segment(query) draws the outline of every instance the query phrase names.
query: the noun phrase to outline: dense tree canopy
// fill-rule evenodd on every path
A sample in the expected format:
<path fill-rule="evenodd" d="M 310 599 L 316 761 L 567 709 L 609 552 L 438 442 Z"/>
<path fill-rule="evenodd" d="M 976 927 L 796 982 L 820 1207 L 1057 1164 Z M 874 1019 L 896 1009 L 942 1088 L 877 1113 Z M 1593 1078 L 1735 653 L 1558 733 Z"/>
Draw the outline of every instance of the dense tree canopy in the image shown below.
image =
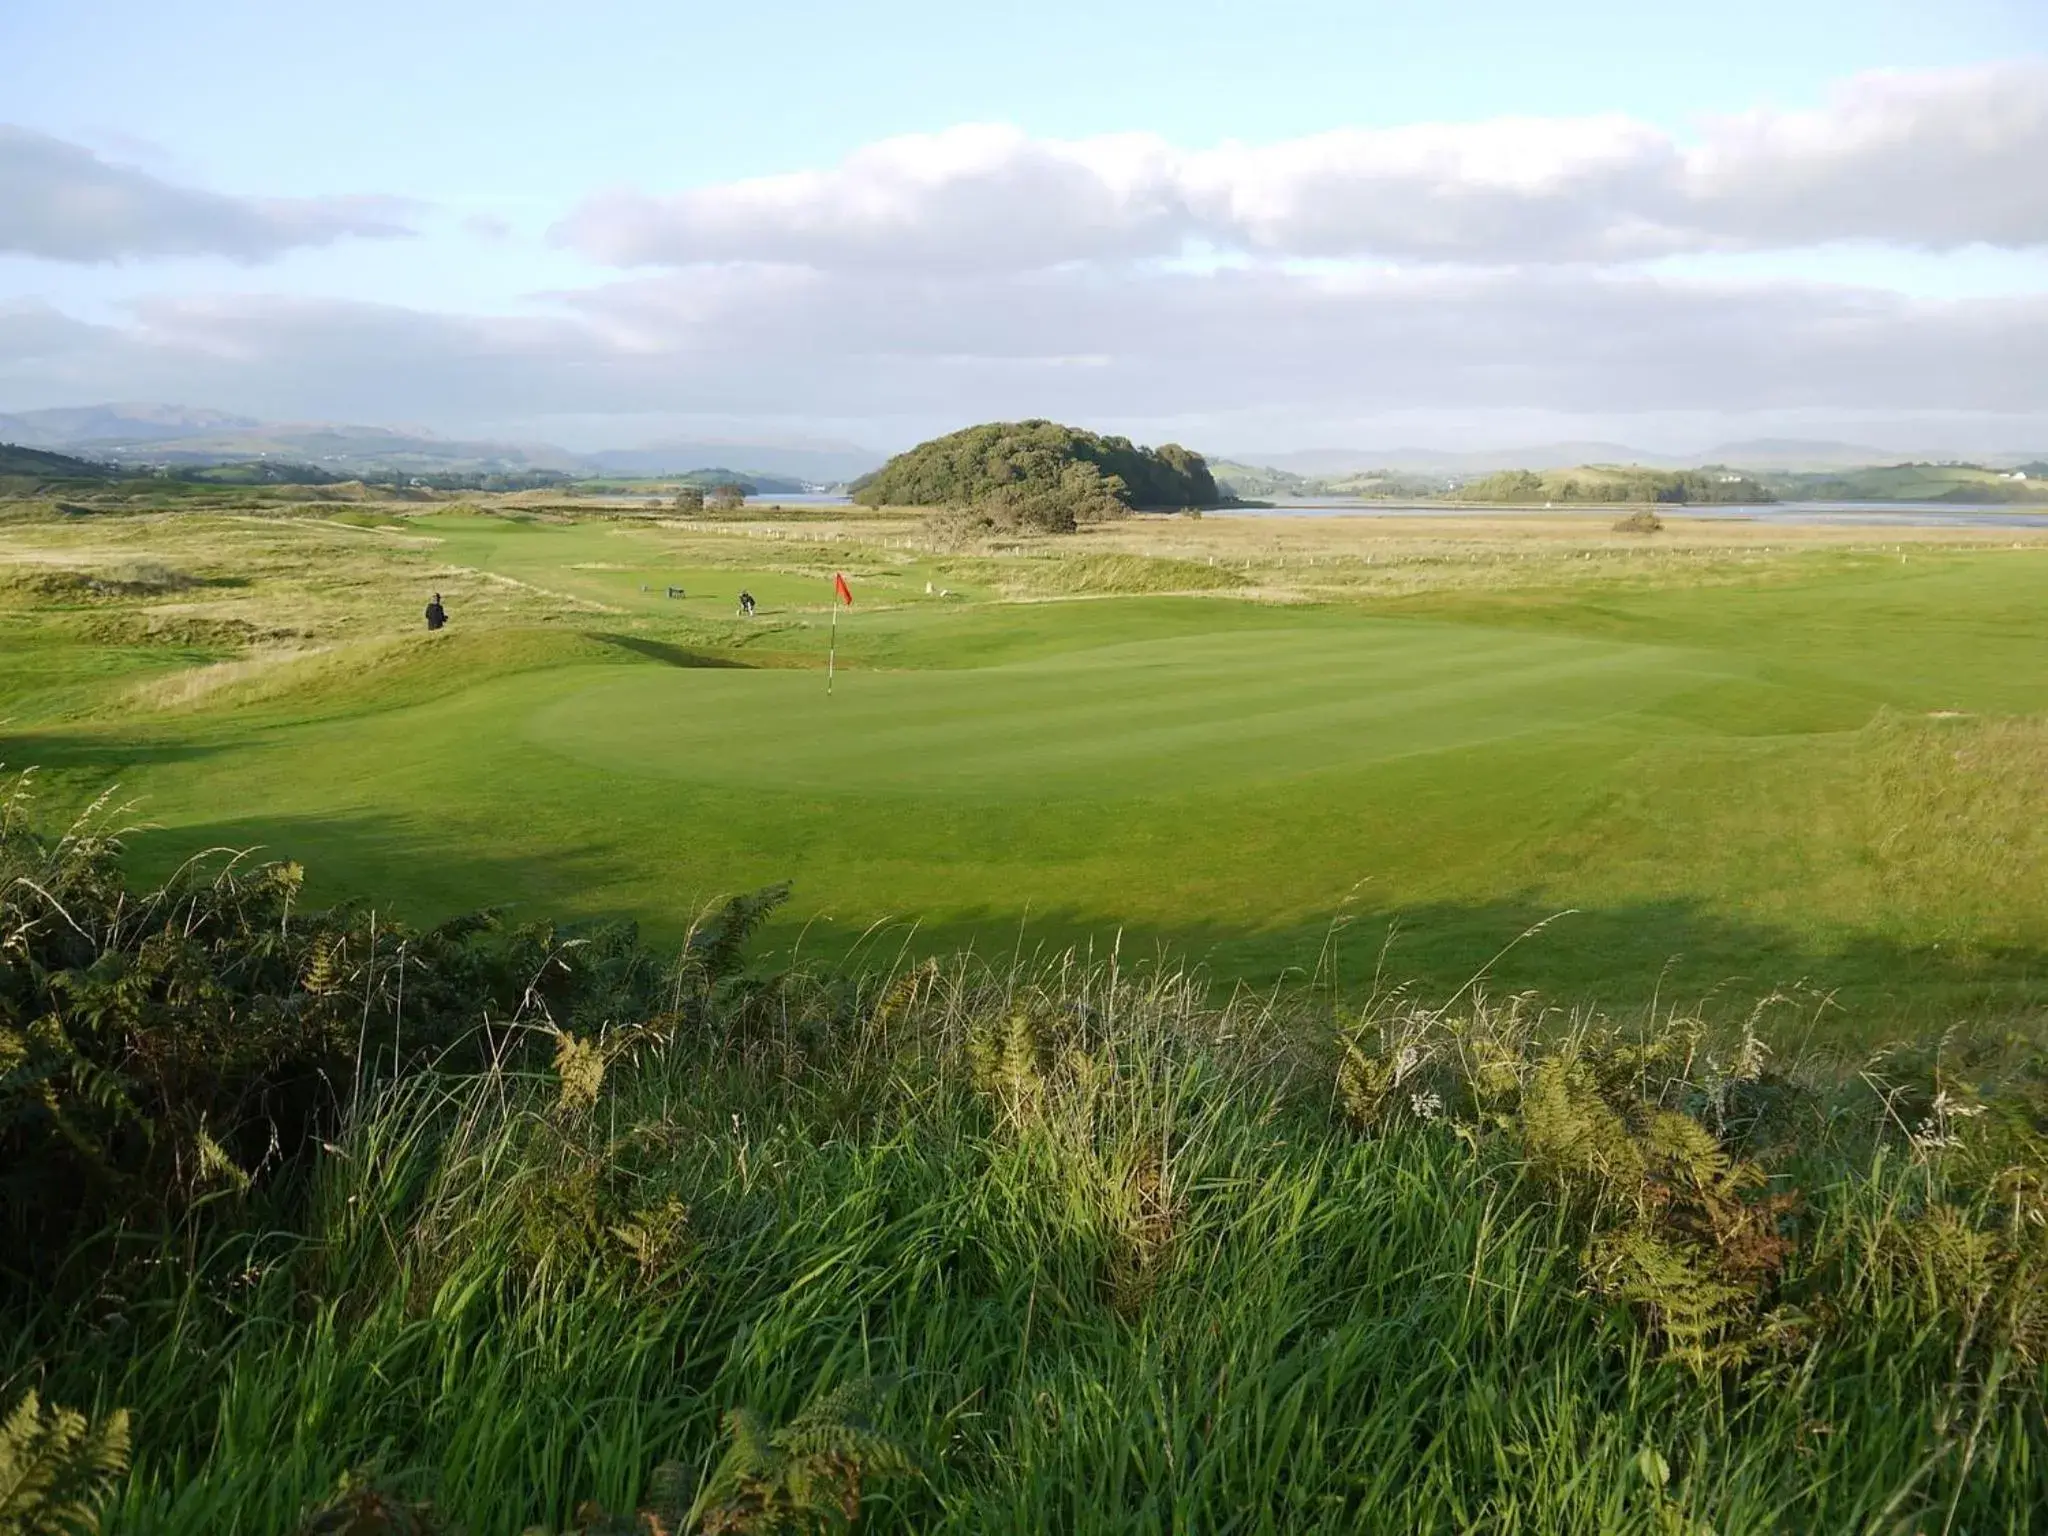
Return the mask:
<path fill-rule="evenodd" d="M 926 442 L 894 458 L 854 486 L 854 499 L 862 504 L 967 507 L 986 512 L 996 525 L 1064 530 L 1138 509 L 1179 509 L 1220 505 L 1223 499 L 1202 456 L 1173 443 L 1155 449 L 1043 420 L 978 425 Z"/>
<path fill-rule="evenodd" d="M 1699 504 L 1745 505 L 1771 502 L 1774 498 L 1766 488 L 1747 476 L 1712 469 L 1672 471 L 1606 465 L 1538 473 L 1527 470 L 1504 470 L 1461 486 L 1452 494 L 1461 501 L 1514 503 L 1557 502 Z"/>

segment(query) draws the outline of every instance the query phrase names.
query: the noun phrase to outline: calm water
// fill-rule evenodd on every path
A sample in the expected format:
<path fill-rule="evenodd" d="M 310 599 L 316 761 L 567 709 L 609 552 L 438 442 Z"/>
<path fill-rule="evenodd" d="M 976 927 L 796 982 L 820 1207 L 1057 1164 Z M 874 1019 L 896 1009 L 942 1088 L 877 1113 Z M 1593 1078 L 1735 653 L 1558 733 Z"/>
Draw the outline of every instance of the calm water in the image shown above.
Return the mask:
<path fill-rule="evenodd" d="M 1846 525 L 1918 527 L 2005 527 L 2048 528 L 2048 509 L 2005 509 L 1939 503 L 1814 501 L 1748 506 L 1674 506 L 1659 509 L 1666 517 L 1802 525 Z M 1340 498 L 1277 499 L 1272 506 L 1223 509 L 1206 515 L 1254 517 L 1319 516 L 1485 518 L 1536 516 L 1557 512 L 1598 515 L 1605 507 L 1582 503 L 1548 509 L 1453 506 L 1429 503 L 1368 502 Z M 851 505 L 850 498 L 841 493 L 790 493 L 749 497 L 748 509 L 762 512 L 775 506 L 822 507 Z"/>
<path fill-rule="evenodd" d="M 2048 509 L 2009 510 L 1940 503 L 1873 502 L 1820 502 L 1816 501 L 1749 506 L 1674 506 L 1658 509 L 1667 517 L 1783 524 L 1924 527 L 2005 527 L 2048 528 Z M 1549 509 L 1453 507 L 1424 503 L 1400 504 L 1326 498 L 1278 499 L 1271 507 L 1230 509 L 1209 515 L 1243 516 L 1488 517 L 1540 516 L 1554 512 L 1599 513 L 1604 508 L 1582 503 Z"/>

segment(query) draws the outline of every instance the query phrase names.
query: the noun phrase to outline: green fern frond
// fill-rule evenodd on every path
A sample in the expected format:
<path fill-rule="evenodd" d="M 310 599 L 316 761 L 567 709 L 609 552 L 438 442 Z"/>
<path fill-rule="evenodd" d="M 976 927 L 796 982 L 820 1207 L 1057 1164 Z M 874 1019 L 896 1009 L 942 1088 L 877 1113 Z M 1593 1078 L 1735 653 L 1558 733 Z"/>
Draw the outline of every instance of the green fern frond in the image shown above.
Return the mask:
<path fill-rule="evenodd" d="M 1710 1130 L 1689 1116 L 1673 1111 L 1660 1111 L 1651 1116 L 1642 1136 L 1643 1149 L 1689 1186 L 1700 1188 L 1718 1188 L 1731 1176 L 1731 1159 Z"/>
<path fill-rule="evenodd" d="M 302 985 L 306 991 L 316 996 L 328 996 L 338 990 L 341 981 L 340 950 L 341 941 L 336 935 L 322 933 L 309 946 L 302 978 Z"/>
<path fill-rule="evenodd" d="M 703 1532 L 745 1536 L 818 1531 L 842 1527 L 857 1518 L 866 1482 L 881 1477 L 910 1475 L 917 1464 L 907 1449 L 875 1428 L 870 1420 L 879 1396 L 875 1382 L 861 1379 L 844 1383 L 812 1401 L 786 1425 L 771 1432 L 759 1416 L 746 1409 L 734 1409 L 724 1417 L 730 1443 L 688 1516 Z"/>
<path fill-rule="evenodd" d="M 81 1413 L 57 1407 L 43 1408 L 36 1393 L 30 1391 L 0 1425 L 0 1532 L 8 1536 L 88 1536 L 99 1529 L 99 1511 L 128 1467 L 129 1423 L 126 1411 L 117 1411 L 99 1425 L 91 1425 Z"/>
<path fill-rule="evenodd" d="M 208 1132 L 203 1123 L 193 1132 L 193 1149 L 196 1156 L 199 1185 L 224 1185 L 239 1192 L 247 1192 L 252 1182 L 249 1176 Z"/>
<path fill-rule="evenodd" d="M 1346 1040 L 1338 1068 L 1337 1091 L 1346 1118 L 1356 1130 L 1368 1134 L 1378 1129 L 1398 1079 L 1396 1059 L 1390 1055 L 1369 1053 L 1356 1040 Z"/>
<path fill-rule="evenodd" d="M 1704 1374 L 1711 1366 L 1737 1362 L 1747 1352 L 1747 1342 L 1738 1331 L 1749 1318 L 1754 1293 L 1717 1278 L 1712 1265 L 1697 1249 L 1670 1243 L 1638 1225 L 1607 1236 L 1595 1244 L 1589 1267 L 1599 1289 L 1619 1300 L 1643 1309 L 1665 1345 L 1667 1354 Z"/>
<path fill-rule="evenodd" d="M 757 1476 L 774 1471 L 780 1464 L 779 1452 L 772 1442 L 769 1428 L 759 1415 L 748 1409 L 736 1408 L 724 1415 L 723 1422 L 729 1438 L 729 1446 L 722 1465 L 736 1477 Z"/>
<path fill-rule="evenodd" d="M 737 974 L 742 967 L 744 946 L 762 924 L 791 897 L 791 888 L 787 881 L 728 899 L 715 918 L 693 931 L 685 945 L 685 959 L 699 969 L 708 982 L 716 983 Z"/>
<path fill-rule="evenodd" d="M 1043 1115 L 1047 1098 L 1051 1045 L 1040 1022 L 1029 1010 L 1018 1009 L 1001 1020 L 970 1033 L 966 1050 L 973 1080 L 977 1089 L 998 1101 L 1012 1126 L 1034 1125 Z"/>
<path fill-rule="evenodd" d="M 1554 1057 L 1539 1062 L 1524 1089 L 1521 1110 L 1522 1136 L 1532 1164 L 1561 1183 L 1589 1191 L 1599 1198 L 1617 1196 L 1634 1199 L 1648 1171 L 1646 1159 L 1620 1116 L 1606 1103 L 1592 1069 L 1583 1061 Z"/>

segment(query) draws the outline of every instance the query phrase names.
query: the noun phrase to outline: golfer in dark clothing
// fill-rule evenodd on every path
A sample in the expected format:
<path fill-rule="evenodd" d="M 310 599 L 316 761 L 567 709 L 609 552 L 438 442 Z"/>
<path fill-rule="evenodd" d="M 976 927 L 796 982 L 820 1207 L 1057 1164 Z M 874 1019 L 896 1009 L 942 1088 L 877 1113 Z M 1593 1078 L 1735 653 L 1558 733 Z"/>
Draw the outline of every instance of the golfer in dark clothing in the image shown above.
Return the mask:
<path fill-rule="evenodd" d="M 739 595 L 739 606 L 743 616 L 751 617 L 755 613 L 756 601 L 750 592 L 743 590 Z"/>
<path fill-rule="evenodd" d="M 447 621 L 447 615 L 440 594 L 435 592 L 425 610 L 425 621 L 430 632 L 441 630 Z"/>

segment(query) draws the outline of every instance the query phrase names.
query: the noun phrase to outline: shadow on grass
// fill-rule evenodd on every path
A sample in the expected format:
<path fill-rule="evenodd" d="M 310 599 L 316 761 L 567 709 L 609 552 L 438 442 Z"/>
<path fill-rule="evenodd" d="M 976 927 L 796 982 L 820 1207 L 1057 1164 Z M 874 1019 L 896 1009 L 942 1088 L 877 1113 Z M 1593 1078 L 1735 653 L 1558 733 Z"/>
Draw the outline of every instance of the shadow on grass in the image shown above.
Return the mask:
<path fill-rule="evenodd" d="M 1472 986 L 1495 998 L 1526 992 L 1542 1005 L 1592 1008 L 1624 1018 L 1654 1007 L 1685 1009 L 1714 1022 L 1740 1023 L 1765 999 L 1780 996 L 1770 1013 L 1780 1026 L 1795 1017 L 1814 1040 L 1852 1041 L 1905 1031 L 1937 1031 L 1959 1020 L 1998 1020 L 2048 1030 L 2048 951 L 2025 945 L 1918 944 L 1868 932 L 1805 933 L 1723 914 L 1691 900 L 1643 901 L 1572 911 L 1524 897 L 1476 903 L 1429 903 L 1341 914 L 1320 922 L 1248 930 L 1221 923 L 1146 925 L 1068 911 L 980 912 L 936 922 L 892 922 L 870 930 L 849 921 L 784 922 L 768 931 L 767 945 L 819 959 L 888 963 L 896 958 L 972 950 L 1000 964 L 1015 956 L 1048 958 L 1074 948 L 1135 967 L 1196 965 L 1223 983 L 1315 985 L 1354 1006 L 1373 993 L 1405 988 L 1420 1001 L 1440 1002 Z"/>
<path fill-rule="evenodd" d="M 513 922 L 631 917 L 644 920 L 648 915 L 592 906 L 587 896 L 617 870 L 620 850 L 597 843 L 566 847 L 537 856 L 527 851 L 496 856 L 477 851 L 488 839 L 395 816 L 356 812 L 343 815 L 272 816 L 143 829 L 127 837 L 127 865 L 134 879 L 145 884 L 161 880 L 185 861 L 209 848 L 245 852 L 261 862 L 294 860 L 306 869 L 306 901 L 321 906 L 351 899 L 422 926 L 482 908 L 503 908 Z"/>
<path fill-rule="evenodd" d="M 1134 968 L 1198 966 L 1220 984 L 1316 986 L 1350 1009 L 1374 992 L 1404 987 L 1422 1002 L 1440 1002 L 1474 984 L 1495 998 L 1529 992 L 1540 1005 L 1593 1008 L 1620 1019 L 1653 1007 L 1680 1007 L 1717 1023 L 1738 1024 L 1766 997 L 1786 997 L 1771 1013 L 1773 1039 L 1849 1044 L 1941 1030 L 1958 1021 L 2007 1023 L 2030 1034 L 2048 1028 L 2048 952 L 2030 945 L 1962 946 L 1844 930 L 1805 933 L 1674 899 L 1623 903 L 1571 912 L 1527 896 L 1346 912 L 1325 920 L 1259 928 L 1220 921 L 1147 924 L 1075 909 L 954 911 L 938 921 L 812 909 L 799 879 L 792 906 L 763 932 L 756 951 L 767 964 L 807 961 L 870 968 L 970 950 L 999 966 L 1077 951 Z M 750 874 L 712 885 L 678 856 L 672 898 L 654 906 L 627 904 L 618 890 L 621 869 L 644 871 L 663 856 L 625 835 L 544 852 L 489 854 L 489 832 L 372 814 L 234 819 L 142 833 L 131 841 L 131 866 L 146 881 L 205 847 L 260 848 L 263 859 L 294 859 L 307 867 L 310 900 L 360 899 L 419 924 L 482 907 L 509 907 L 515 921 L 634 919 L 656 944 L 676 942 L 712 901 L 770 881 Z"/>
<path fill-rule="evenodd" d="M 749 669 L 749 664 L 735 658 L 690 650 L 667 642 L 641 636 L 607 632 L 588 632 L 589 638 L 664 665 L 683 668 L 710 669 Z"/>
<path fill-rule="evenodd" d="M 89 773 L 116 780 L 129 768 L 202 760 L 225 751 L 224 745 L 188 740 L 137 741 L 133 736 L 99 736 L 87 731 L 44 731 L 10 732 L 0 728 L 0 762 L 22 766 L 34 765 L 41 774 Z"/>

